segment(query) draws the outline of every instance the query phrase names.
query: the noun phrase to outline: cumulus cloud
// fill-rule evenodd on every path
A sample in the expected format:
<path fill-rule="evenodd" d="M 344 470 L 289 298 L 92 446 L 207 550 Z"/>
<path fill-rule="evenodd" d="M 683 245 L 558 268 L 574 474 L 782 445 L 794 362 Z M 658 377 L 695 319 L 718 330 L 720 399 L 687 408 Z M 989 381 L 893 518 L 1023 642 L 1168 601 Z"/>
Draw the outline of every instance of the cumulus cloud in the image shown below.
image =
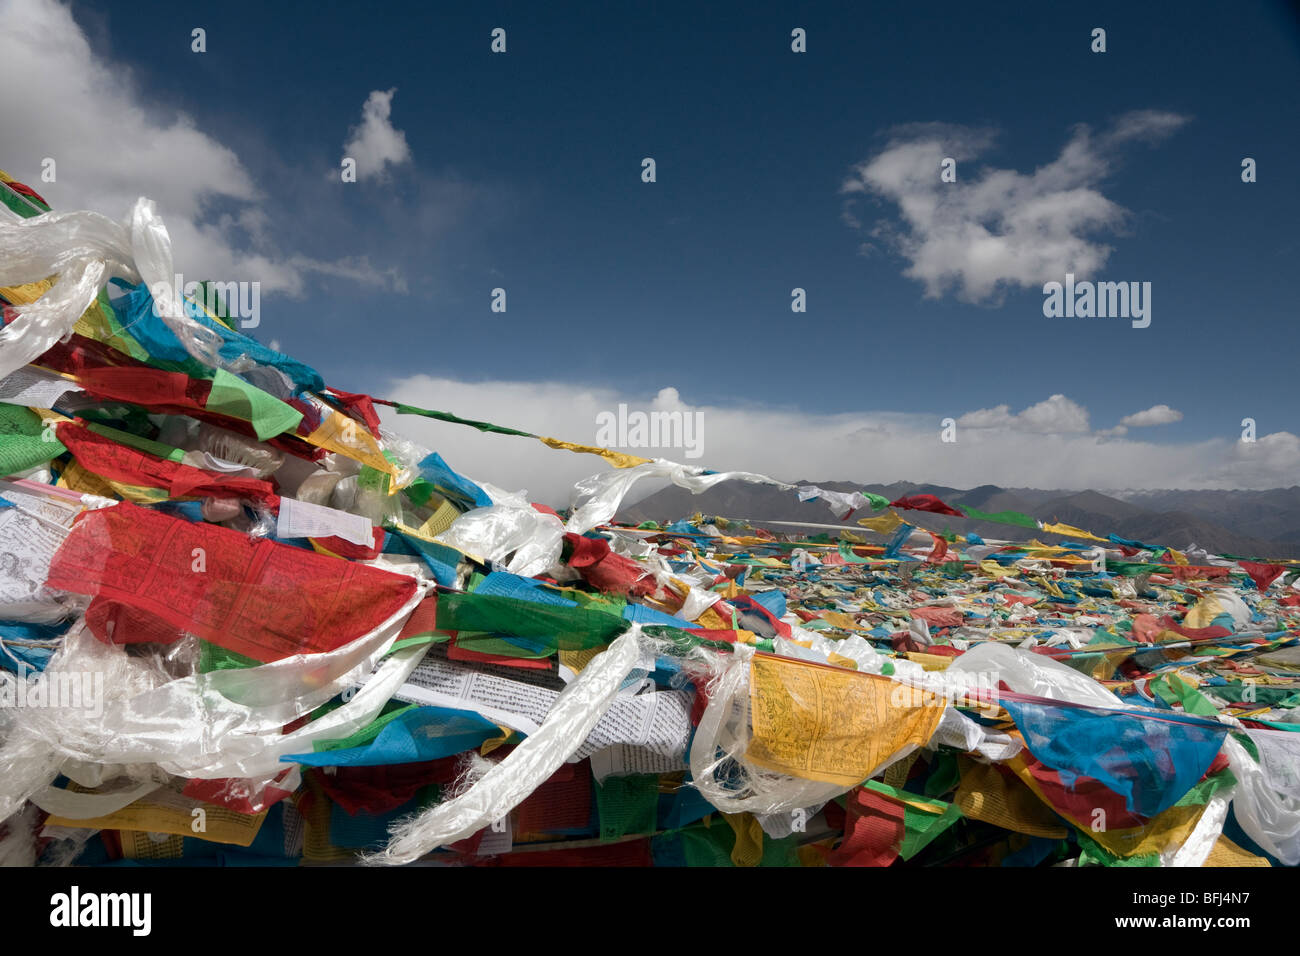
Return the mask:
<path fill-rule="evenodd" d="M 1288 487 L 1295 484 L 1295 477 L 1300 461 L 1300 437 L 1284 431 L 1261 436 L 1255 442 L 1233 441 L 1223 451 L 1223 456 L 1207 473 L 1208 487 L 1234 487 L 1249 488 Z"/>
<path fill-rule="evenodd" d="M 841 188 L 847 199 L 843 220 L 851 223 L 862 216 L 854 209 L 863 198 L 872 197 L 897 206 L 899 221 L 880 220 L 870 228 L 870 235 L 897 251 L 909 263 L 903 274 L 924 284 L 926 298 L 938 298 L 953 290 L 963 300 L 974 302 L 994 301 L 1010 287 L 1038 287 L 1069 272 L 1085 280 L 1105 265 L 1112 249 L 1098 238 L 1123 226 L 1128 213 L 1099 190 L 1123 147 L 1134 142 L 1154 143 L 1170 135 L 1188 120 L 1178 114 L 1149 110 L 1126 113 L 1099 135 L 1083 124 L 1076 127 L 1057 158 L 1029 173 L 992 167 L 973 170 L 974 161 L 993 144 L 993 132 L 943 124 L 915 124 L 897 129 L 882 151 L 855 166 Z M 945 157 L 957 160 L 957 181 L 942 182 L 939 174 Z"/>
<path fill-rule="evenodd" d="M 1182 420 L 1183 416 L 1181 412 L 1163 403 L 1121 418 L 1121 425 L 1131 427 L 1144 427 L 1172 423 Z"/>
<path fill-rule="evenodd" d="M 237 153 L 203 130 L 199 121 L 186 113 L 159 108 L 138 89 L 128 69 L 106 58 L 92 46 L 67 7 L 51 0 L 6 0 L 0 40 L 0 86 L 18 95 L 0 96 L 0 126 L 5 132 L 7 172 L 40 192 L 56 210 L 92 209 L 114 218 L 123 218 L 141 194 L 155 200 L 170 234 L 177 268 L 188 277 L 261 282 L 262 293 L 302 294 L 310 272 L 333 274 L 370 285 L 395 285 L 392 274 L 355 260 L 332 262 L 286 253 L 277 248 L 263 204 L 268 200 Z M 44 159 L 54 159 L 55 182 L 40 179 Z"/>
<path fill-rule="evenodd" d="M 933 416 L 874 410 L 835 414 L 812 414 L 790 409 L 692 404 L 673 387 L 642 396 L 605 388 L 582 388 L 562 383 L 468 382 L 422 375 L 390 381 L 376 392 L 388 398 L 580 443 L 596 444 L 599 413 L 615 413 L 622 402 L 632 411 L 676 410 L 702 413 L 702 457 L 688 460 L 678 448 L 622 448 L 645 457 L 661 457 L 714 469 L 758 471 L 782 480 L 923 481 L 968 488 L 987 483 L 1009 487 L 1082 488 L 1267 488 L 1291 485 L 1300 466 L 1300 439 L 1285 431 L 1262 437 L 1256 443 L 1241 443 L 1235 435 L 1196 442 L 1158 443 L 1087 431 L 1088 410 L 1064 396 L 1053 396 L 1016 414 L 1006 406 L 975 410 L 957 418 L 956 442 L 942 442 L 942 421 Z M 451 465 L 471 477 L 515 490 L 525 489 L 535 500 L 564 505 L 574 481 L 610 467 L 598 457 L 553 450 L 529 440 L 383 411 L 385 425 L 442 454 Z"/>
<path fill-rule="evenodd" d="M 1062 394 L 1055 394 L 1046 399 L 1015 414 L 1010 413 L 1010 406 L 1005 404 L 966 413 L 956 420 L 957 426 L 975 429 L 1008 429 L 1041 434 L 1065 434 L 1089 431 L 1089 415 L 1085 408 Z"/>
<path fill-rule="evenodd" d="M 386 91 L 372 90 L 363 106 L 361 123 L 351 130 L 349 138 L 343 147 L 345 156 L 356 160 L 358 179 L 384 179 L 387 175 L 387 167 L 401 165 L 410 161 L 411 153 L 404 132 L 395 128 L 391 121 L 392 100 L 396 92 L 395 88 Z"/>

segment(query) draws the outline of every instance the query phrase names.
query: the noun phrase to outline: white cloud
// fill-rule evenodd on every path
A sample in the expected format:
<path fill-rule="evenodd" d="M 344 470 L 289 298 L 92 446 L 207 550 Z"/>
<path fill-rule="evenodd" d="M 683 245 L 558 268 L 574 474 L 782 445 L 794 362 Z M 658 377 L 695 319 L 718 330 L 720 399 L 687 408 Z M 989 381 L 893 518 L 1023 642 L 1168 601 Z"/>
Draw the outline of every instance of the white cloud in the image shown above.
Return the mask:
<path fill-rule="evenodd" d="M 1132 427 L 1142 427 L 1166 424 L 1182 420 L 1183 416 L 1181 412 L 1161 403 L 1144 410 L 1121 418 L 1121 425 Z"/>
<path fill-rule="evenodd" d="M 1112 249 L 1094 237 L 1122 226 L 1128 213 L 1097 188 L 1110 171 L 1119 147 L 1134 141 L 1154 142 L 1173 133 L 1187 118 L 1158 111 L 1136 111 L 1121 116 L 1110 129 L 1097 137 L 1087 126 L 1077 126 L 1057 159 L 1027 174 L 1009 169 L 974 169 L 974 161 L 993 142 L 990 132 L 940 124 L 921 124 L 900 128 L 882 151 L 855 166 L 841 191 L 850 197 L 843 219 L 851 223 L 856 214 L 851 207 L 868 195 L 897 205 L 901 223 L 881 221 L 869 233 L 897 250 L 909 263 L 903 274 L 924 283 L 926 297 L 937 298 L 953 290 L 965 301 L 995 300 L 1009 287 L 1039 287 L 1070 272 L 1082 279 L 1094 275 L 1106 262 Z M 957 159 L 957 181 L 946 183 L 939 178 L 943 159 Z"/>
<path fill-rule="evenodd" d="M 0 98 L 0 129 L 4 129 L 6 172 L 43 194 L 57 212 L 89 208 L 116 219 L 124 217 L 141 194 L 155 200 L 170 234 L 176 267 L 188 277 L 261 282 L 263 293 L 302 294 L 308 272 L 325 272 L 372 284 L 394 284 L 391 275 L 349 260 L 334 263 L 282 253 L 270 235 L 269 218 L 260 204 L 267 200 L 236 153 L 202 129 L 200 121 L 186 113 L 158 108 L 137 88 L 128 69 L 95 51 L 67 8 L 53 0 L 6 0 L 0 40 L 0 86 L 14 94 Z M 56 182 L 41 181 L 42 160 L 55 160 Z"/>
<path fill-rule="evenodd" d="M 381 179 L 387 176 L 387 165 L 400 165 L 411 160 L 411 152 L 403 131 L 396 129 L 390 121 L 392 102 L 396 88 L 385 91 L 373 90 L 363 105 L 361 123 L 351 130 L 349 138 L 343 148 L 345 156 L 356 160 L 358 179 L 374 178 Z"/>
<path fill-rule="evenodd" d="M 663 457 L 718 470 L 752 470 L 784 480 L 887 482 L 910 479 L 968 488 L 987 483 L 1011 487 L 1062 488 L 1267 488 L 1291 485 L 1300 466 L 1300 438 L 1285 432 L 1264 436 L 1252 445 L 1237 441 L 1238 435 L 1196 442 L 1162 443 L 1129 440 L 1119 435 L 1087 431 L 1088 410 L 1064 396 L 1054 396 L 1014 415 L 1006 405 L 965 414 L 957 419 L 984 425 L 958 425 L 956 443 L 943 443 L 939 417 L 873 410 L 824 415 L 772 408 L 692 405 L 670 388 L 653 395 L 631 395 L 607 388 L 582 388 L 562 383 L 480 382 L 418 376 L 391 381 L 377 395 L 584 444 L 596 444 L 597 414 L 627 402 L 630 410 L 697 410 L 703 413 L 702 458 L 688 461 L 679 449 L 624 449 L 648 457 Z M 598 457 L 553 450 L 529 439 L 477 432 L 469 428 L 383 411 L 388 426 L 438 452 L 462 473 L 513 490 L 526 489 L 535 500 L 563 505 L 574 481 L 610 467 Z"/>
<path fill-rule="evenodd" d="M 1054 395 L 1013 415 L 1006 404 L 967 413 L 956 419 L 957 426 L 975 429 L 1011 429 L 1025 432 L 1045 434 L 1067 434 L 1090 431 L 1088 410 L 1061 394 Z"/>
<path fill-rule="evenodd" d="M 1271 487 L 1289 487 L 1295 484 L 1295 476 L 1300 464 L 1300 437 L 1288 432 L 1279 432 L 1259 437 L 1255 442 L 1232 441 L 1223 451 L 1222 457 L 1209 472 L 1209 479 L 1218 487 L 1264 488 Z"/>

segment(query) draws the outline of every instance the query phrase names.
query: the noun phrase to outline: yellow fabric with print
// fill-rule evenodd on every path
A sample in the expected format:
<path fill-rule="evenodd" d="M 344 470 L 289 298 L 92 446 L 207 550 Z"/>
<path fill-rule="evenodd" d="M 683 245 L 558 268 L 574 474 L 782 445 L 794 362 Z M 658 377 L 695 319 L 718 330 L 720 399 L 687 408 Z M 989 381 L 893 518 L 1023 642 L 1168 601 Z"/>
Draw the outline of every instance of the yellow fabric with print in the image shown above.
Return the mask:
<path fill-rule="evenodd" d="M 902 519 L 891 509 L 887 514 L 874 517 L 858 519 L 857 524 L 880 534 L 888 534 L 894 531 L 903 524 Z"/>
<path fill-rule="evenodd" d="M 1205 595 L 1185 615 L 1183 625 L 1189 628 L 1199 628 L 1208 627 L 1215 617 L 1225 612 L 1223 607 L 1217 599 L 1211 595 Z"/>
<path fill-rule="evenodd" d="M 400 469 L 385 458 L 373 436 L 352 419 L 332 409 L 330 414 L 322 420 L 320 426 L 303 439 L 309 443 L 360 462 L 389 475 L 395 480 L 389 481 L 389 494 L 395 494 L 398 489 L 396 479 L 400 474 Z"/>
<path fill-rule="evenodd" d="M 85 828 L 97 830 L 110 829 L 174 834 L 191 837 L 198 837 L 207 841 L 246 847 L 252 844 L 267 815 L 268 809 L 256 814 L 242 814 L 222 807 L 183 797 L 163 790 L 160 794 L 143 798 L 113 813 L 90 819 L 71 819 L 51 814 L 45 825 Z M 203 814 L 194 814 L 194 809 L 201 809 Z"/>
<path fill-rule="evenodd" d="M 444 497 L 433 513 L 420 527 L 420 536 L 431 540 L 437 535 L 447 530 L 462 513 Z"/>
<path fill-rule="evenodd" d="M 1222 835 L 1215 844 L 1203 865 L 1205 867 L 1271 867 L 1270 863 L 1263 857 L 1252 854 Z"/>
<path fill-rule="evenodd" d="M 537 436 L 538 440 L 550 447 L 556 449 L 597 455 L 607 460 L 617 468 L 629 468 L 649 463 L 653 460 L 619 452 L 614 450 L 578 444 L 553 438 Z"/>
<path fill-rule="evenodd" d="M 74 458 L 65 468 L 56 485 L 81 494 L 92 494 L 111 499 L 116 498 L 126 500 L 134 504 L 153 504 L 170 500 L 170 493 L 165 489 L 134 485 L 103 478 L 85 468 Z"/>
<path fill-rule="evenodd" d="M 960 782 L 953 801 L 967 818 L 978 820 L 1012 831 L 1040 837 L 1063 839 L 1068 836 L 1068 832 L 1054 812 L 1033 792 L 1016 779 L 1003 776 L 994 765 L 980 763 L 964 756 L 959 756 Z"/>
<path fill-rule="evenodd" d="M 736 839 L 731 855 L 733 865 L 739 867 L 755 867 L 761 862 L 763 854 L 763 831 L 760 823 L 752 813 L 744 812 L 738 814 L 722 814 L 735 833 Z"/>
<path fill-rule="evenodd" d="M 998 579 L 1017 576 L 1018 572 L 1014 569 L 1001 566 L 995 560 L 985 560 L 980 562 L 979 567 L 985 574 Z"/>
<path fill-rule="evenodd" d="M 853 616 L 844 612 L 830 611 L 826 611 L 821 614 L 821 619 L 824 620 L 833 627 L 845 630 L 855 630 L 860 627 Z"/>
<path fill-rule="evenodd" d="M 848 787 L 863 781 L 905 747 L 925 744 L 932 736 L 945 709 L 925 702 L 917 706 L 894 700 L 896 686 L 892 681 L 866 674 L 759 654 L 750 663 L 750 684 L 752 739 L 745 760 L 769 770 Z"/>
<path fill-rule="evenodd" d="M 7 287 L 0 287 L 0 294 L 13 305 L 18 306 L 30 304 L 36 301 L 47 291 L 52 287 L 53 283 L 50 279 L 44 279 L 37 282 Z"/>
<path fill-rule="evenodd" d="M 907 658 L 921 665 L 924 671 L 942 671 L 947 669 L 954 659 L 950 657 L 920 652 L 907 652 Z"/>
<path fill-rule="evenodd" d="M 1044 523 L 1041 527 L 1041 531 L 1063 535 L 1072 538 L 1080 538 L 1097 541 L 1105 541 L 1108 540 L 1097 536 L 1085 530 L 1074 527 L 1067 524 L 1059 523 L 1048 524 Z"/>

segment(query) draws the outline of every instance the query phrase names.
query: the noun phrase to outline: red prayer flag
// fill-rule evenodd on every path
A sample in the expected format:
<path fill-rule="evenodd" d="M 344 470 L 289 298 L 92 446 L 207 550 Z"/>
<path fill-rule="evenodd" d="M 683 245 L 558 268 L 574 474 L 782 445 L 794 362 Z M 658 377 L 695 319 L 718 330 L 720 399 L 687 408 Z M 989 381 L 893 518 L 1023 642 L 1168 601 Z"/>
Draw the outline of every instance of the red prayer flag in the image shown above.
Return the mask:
<path fill-rule="evenodd" d="M 325 652 L 340 647 L 370 631 L 397 612 L 417 591 L 415 579 L 247 535 L 217 525 L 197 524 L 125 503 L 83 514 L 53 558 L 48 579 L 49 587 L 90 595 L 143 612 L 188 633 L 258 661 L 269 662 L 297 654 Z"/>
<path fill-rule="evenodd" d="M 180 463 L 166 460 L 107 438 L 75 422 L 61 420 L 56 427 L 56 435 L 82 466 L 103 478 L 132 485 L 165 489 L 171 498 L 206 497 L 247 499 L 268 508 L 280 500 L 272 484 L 260 479 L 222 475 Z"/>
<path fill-rule="evenodd" d="M 1243 568 L 1255 583 L 1259 591 L 1263 592 L 1280 576 L 1287 570 L 1286 566 L 1245 561 L 1238 561 L 1239 565 Z"/>
<path fill-rule="evenodd" d="M 906 809 L 902 803 L 884 794 L 859 787 L 848 795 L 846 828 L 843 842 L 826 858 L 830 866 L 889 866 L 898 856 L 905 833 L 904 818 Z"/>
<path fill-rule="evenodd" d="M 964 513 L 948 505 L 934 495 L 926 494 L 915 495 L 902 497 L 890 503 L 891 507 L 909 510 L 916 510 L 961 517 L 965 517 Z"/>

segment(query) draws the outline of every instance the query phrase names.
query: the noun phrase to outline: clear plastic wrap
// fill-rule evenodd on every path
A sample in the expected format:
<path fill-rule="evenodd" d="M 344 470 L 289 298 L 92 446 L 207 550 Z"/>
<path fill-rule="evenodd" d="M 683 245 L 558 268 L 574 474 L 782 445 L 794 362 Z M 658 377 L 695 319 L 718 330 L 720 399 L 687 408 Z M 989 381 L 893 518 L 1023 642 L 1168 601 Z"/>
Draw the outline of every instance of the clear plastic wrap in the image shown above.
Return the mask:
<path fill-rule="evenodd" d="M 20 221 L 0 220 L 0 286 L 21 285 L 55 277 L 52 287 L 33 303 L 16 307 L 17 316 L 0 331 L 0 380 L 32 361 L 69 334 L 78 319 L 95 300 L 102 286 L 114 276 L 138 282 L 140 278 L 134 267 L 131 242 L 127 229 L 96 212 L 49 213 Z"/>
<path fill-rule="evenodd" d="M 152 201 L 141 197 L 131 211 L 127 224 L 133 261 L 141 279 L 151 292 L 157 314 L 194 358 L 210 367 L 236 370 L 242 363 L 231 364 L 222 360 L 219 350 L 224 342 L 218 333 L 198 323 L 186 314 L 181 289 L 174 287 L 176 273 L 172 256 L 170 236 Z"/>
<path fill-rule="evenodd" d="M 250 469 L 254 477 L 265 478 L 275 472 L 284 462 L 285 454 L 251 437 L 241 435 L 204 422 L 199 426 L 196 449 L 218 460 Z M 211 468 L 210 463 L 202 466 Z"/>
<path fill-rule="evenodd" d="M 1112 709 L 1117 707 L 1118 701 L 1114 694 L 1095 680 L 1051 658 L 1012 648 L 1003 644 L 985 643 L 973 647 L 957 658 L 943 673 L 951 676 L 972 675 L 983 685 L 996 687 L 1000 680 L 1017 693 Z"/>
<path fill-rule="evenodd" d="M 1238 782 L 1232 803 L 1235 816 L 1244 831 L 1262 848 L 1289 866 L 1300 865 L 1300 735 L 1290 731 L 1270 731 L 1250 730 L 1249 734 L 1261 757 L 1257 763 L 1242 745 L 1229 734 L 1223 746 L 1232 771 Z"/>
<path fill-rule="evenodd" d="M 24 710 L 22 722 L 13 721 L 0 740 L 0 822 L 51 781 L 69 759 L 90 764 L 153 765 L 177 776 L 209 778 L 252 778 L 283 770 L 279 757 L 311 749 L 312 741 L 347 736 L 373 720 L 427 651 L 427 647 L 409 647 L 384 657 L 422 595 L 420 591 L 376 629 L 329 653 L 299 655 L 255 667 L 189 675 L 174 680 L 119 647 L 100 643 L 81 624 L 73 627 L 44 673 L 90 676 L 102 691 L 99 711 L 58 708 Z M 362 687 L 347 703 L 290 734 L 281 734 L 283 727 L 358 684 Z"/>
<path fill-rule="evenodd" d="M 744 757 L 750 738 L 749 695 L 749 666 L 754 652 L 750 645 L 737 644 L 733 655 L 712 655 L 696 659 L 708 663 L 711 659 L 716 669 L 708 685 L 708 704 L 696 730 L 689 754 L 692 783 L 711 804 L 723 813 L 750 812 L 761 815 L 779 814 L 823 804 L 852 788 L 772 772 L 746 763 Z"/>
<path fill-rule="evenodd" d="M 1235 788 L 1230 789 L 1213 794 L 1207 803 L 1194 829 L 1181 846 L 1167 850 L 1161 854 L 1161 865 L 1171 867 L 1202 867 L 1222 834 Z"/>
<path fill-rule="evenodd" d="M 468 837 L 506 816 L 575 753 L 614 701 L 626 677 L 635 669 L 643 654 L 641 630 L 635 626 L 614 640 L 605 651 L 593 659 L 557 698 L 537 732 L 530 735 L 503 760 L 481 775 L 472 785 L 457 796 L 391 828 L 392 839 L 383 851 L 365 858 L 365 862 L 377 864 L 403 864 L 413 862 L 433 849 Z"/>
<path fill-rule="evenodd" d="M 634 483 L 646 478 L 668 478 L 673 484 L 698 494 L 724 481 L 737 480 L 786 488 L 793 487 L 759 474 L 737 471 L 706 474 L 704 469 L 660 459 L 644 465 L 592 475 L 576 483 L 571 494 L 571 514 L 565 530 L 581 534 L 611 520 Z"/>
<path fill-rule="evenodd" d="M 508 571 L 527 577 L 538 575 L 560 562 L 565 527 L 555 516 L 527 507 L 521 508 L 503 504 L 469 511 L 460 516 L 448 529 L 434 539 L 463 552 L 494 562 L 504 562 Z"/>

